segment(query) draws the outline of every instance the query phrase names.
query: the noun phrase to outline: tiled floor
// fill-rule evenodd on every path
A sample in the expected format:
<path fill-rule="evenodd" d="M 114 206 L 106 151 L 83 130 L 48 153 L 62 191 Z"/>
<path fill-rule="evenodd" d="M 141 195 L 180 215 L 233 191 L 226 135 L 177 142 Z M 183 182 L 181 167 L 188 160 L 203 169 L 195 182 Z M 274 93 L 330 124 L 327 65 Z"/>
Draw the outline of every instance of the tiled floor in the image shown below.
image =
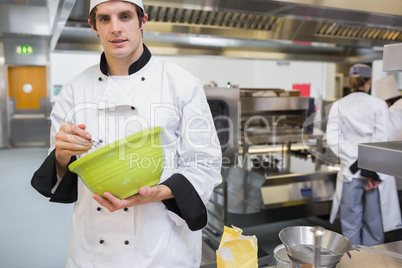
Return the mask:
<path fill-rule="evenodd" d="M 31 187 L 30 182 L 33 173 L 40 165 L 47 155 L 47 148 L 26 148 L 22 149 L 0 150 L 0 267 L 5 268 L 63 268 L 68 254 L 73 204 L 58 204 L 50 203 L 47 198 L 43 197 Z M 319 225 L 335 231 L 339 231 L 339 225 L 330 225 L 326 219 L 312 217 L 274 223 L 244 228 L 244 235 L 257 235 L 259 247 L 271 256 L 269 265 L 275 265 L 273 254 L 273 249 L 281 243 L 278 236 L 279 231 L 287 226 L 304 225 L 312 226 Z M 203 262 L 207 263 L 215 260 L 214 249 L 204 250 Z M 387 239 L 392 242 L 393 237 Z"/>
<path fill-rule="evenodd" d="M 70 236 L 72 213 L 72 205 L 50 203 L 47 198 L 43 197 L 31 187 L 30 182 L 33 173 L 38 168 L 45 158 L 47 154 L 47 148 L 29 148 L 25 149 L 0 150 L 0 267 L 5 268 L 64 268 L 67 256 Z"/>

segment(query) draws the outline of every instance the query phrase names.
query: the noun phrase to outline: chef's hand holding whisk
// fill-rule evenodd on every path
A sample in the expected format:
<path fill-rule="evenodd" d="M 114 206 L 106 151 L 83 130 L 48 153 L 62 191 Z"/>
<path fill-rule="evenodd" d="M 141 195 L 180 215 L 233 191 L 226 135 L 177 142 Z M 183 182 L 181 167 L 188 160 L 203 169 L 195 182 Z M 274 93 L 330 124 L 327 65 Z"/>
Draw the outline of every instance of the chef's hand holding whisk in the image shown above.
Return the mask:
<path fill-rule="evenodd" d="M 58 133 L 55 136 L 55 144 L 56 168 L 57 174 L 62 178 L 66 172 L 72 156 L 83 154 L 90 150 L 94 146 L 91 140 L 91 135 L 85 130 L 87 126 L 83 124 L 75 125 L 68 123 L 61 126 Z"/>

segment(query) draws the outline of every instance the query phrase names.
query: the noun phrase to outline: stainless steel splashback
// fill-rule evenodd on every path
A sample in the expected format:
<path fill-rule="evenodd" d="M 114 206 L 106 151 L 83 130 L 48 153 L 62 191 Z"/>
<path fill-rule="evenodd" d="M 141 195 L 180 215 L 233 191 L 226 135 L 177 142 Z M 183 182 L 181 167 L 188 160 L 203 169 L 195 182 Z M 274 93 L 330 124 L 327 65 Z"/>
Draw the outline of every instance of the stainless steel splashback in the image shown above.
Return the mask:
<path fill-rule="evenodd" d="M 239 145 L 239 118 L 240 94 L 239 88 L 232 87 L 228 88 L 206 87 L 205 91 L 207 98 L 214 120 L 218 135 L 221 145 L 223 157 L 223 165 L 227 165 L 234 164 L 238 155 Z"/>
<path fill-rule="evenodd" d="M 304 133 L 309 134 L 312 132 L 313 125 L 309 124 L 306 128 L 304 125 L 314 105 L 314 99 L 306 97 L 287 96 L 285 97 L 278 96 L 266 97 L 262 96 L 252 97 L 245 96 L 247 97 L 241 97 L 241 122 L 240 127 L 243 139 L 242 138 L 243 147 L 247 141 L 248 145 L 259 145 L 263 140 L 266 145 L 265 141 L 268 141 L 267 137 L 270 136 L 275 139 L 277 136 L 301 134 L 305 129 Z"/>
<path fill-rule="evenodd" d="M 309 106 L 309 98 L 303 97 L 242 97 L 241 100 L 242 106 L 241 113 L 246 115 L 253 114 L 259 114 L 262 112 L 283 111 L 283 112 L 287 111 L 304 110 L 308 110 Z"/>

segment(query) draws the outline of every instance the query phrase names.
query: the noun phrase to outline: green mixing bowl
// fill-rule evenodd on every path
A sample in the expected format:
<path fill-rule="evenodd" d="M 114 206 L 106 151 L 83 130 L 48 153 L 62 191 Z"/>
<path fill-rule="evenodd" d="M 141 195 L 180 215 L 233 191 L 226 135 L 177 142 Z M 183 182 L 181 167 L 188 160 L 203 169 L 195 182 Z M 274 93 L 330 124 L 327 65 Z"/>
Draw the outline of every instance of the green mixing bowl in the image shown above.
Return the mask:
<path fill-rule="evenodd" d="M 124 199 L 137 193 L 142 186 L 151 186 L 159 183 L 161 175 L 163 171 L 164 159 L 164 154 L 161 139 L 163 129 L 160 127 L 156 127 L 139 132 L 125 138 L 118 140 L 103 147 L 78 159 L 69 165 L 69 170 L 79 175 L 89 190 L 102 196 L 104 192 L 109 192 L 120 199 Z"/>

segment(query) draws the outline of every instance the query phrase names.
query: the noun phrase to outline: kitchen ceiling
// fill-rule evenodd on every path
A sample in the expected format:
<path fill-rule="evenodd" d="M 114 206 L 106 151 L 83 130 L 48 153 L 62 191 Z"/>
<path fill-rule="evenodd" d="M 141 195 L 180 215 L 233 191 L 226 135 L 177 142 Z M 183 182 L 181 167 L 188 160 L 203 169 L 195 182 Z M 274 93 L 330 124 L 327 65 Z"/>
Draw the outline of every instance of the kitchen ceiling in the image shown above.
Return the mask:
<path fill-rule="evenodd" d="M 257 0 L 167 0 L 161 1 L 143 0 L 149 18 L 144 34 L 144 40 L 154 54 L 165 55 L 211 55 L 241 58 L 338 62 L 338 63 L 367 62 L 382 58 L 382 49 L 385 44 L 402 42 L 402 6 L 399 0 L 336 0 L 283 0 L 279 1 Z M 56 1 L 47 0 L 36 1 L 22 0 L 6 1 L 0 0 L 0 5 L 27 5 L 32 7 L 39 3 L 47 2 L 50 20 L 55 22 L 50 26 L 49 41 L 50 50 L 65 50 L 95 51 L 101 49 L 98 39 L 87 24 L 89 0 L 60 0 L 56 8 L 48 7 Z M 8 32 L 3 30 L 3 37 Z"/>

